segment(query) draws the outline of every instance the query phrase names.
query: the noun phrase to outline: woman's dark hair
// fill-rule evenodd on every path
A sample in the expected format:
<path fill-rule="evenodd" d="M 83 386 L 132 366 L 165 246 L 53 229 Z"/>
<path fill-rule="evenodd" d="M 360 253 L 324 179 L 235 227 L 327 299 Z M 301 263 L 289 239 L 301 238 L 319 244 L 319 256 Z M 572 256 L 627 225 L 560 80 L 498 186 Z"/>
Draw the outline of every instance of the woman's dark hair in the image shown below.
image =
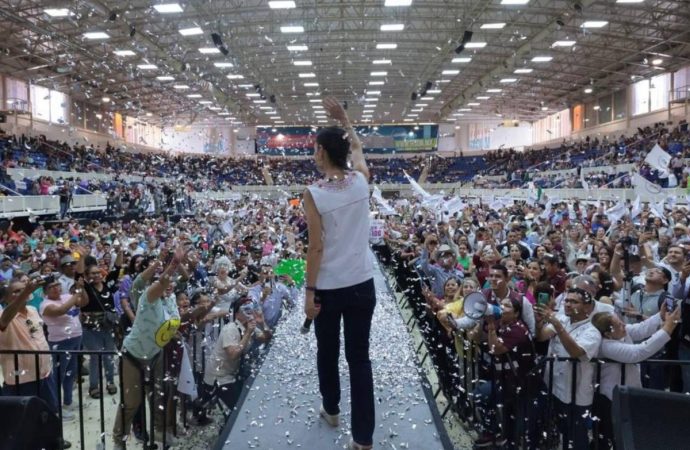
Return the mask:
<path fill-rule="evenodd" d="M 140 265 L 140 271 L 138 272 L 137 273 L 136 266 L 135 268 L 137 259 L 141 259 L 143 264 L 144 255 L 134 255 L 130 260 L 127 268 L 126 273 L 131 276 L 135 276 L 141 271 L 141 266 L 143 265 Z"/>
<path fill-rule="evenodd" d="M 322 129 L 317 133 L 316 140 L 317 144 L 322 146 L 332 164 L 341 169 L 347 169 L 347 159 L 350 148 L 350 143 L 347 137 L 347 133 L 344 129 L 337 127 L 327 127 Z"/>

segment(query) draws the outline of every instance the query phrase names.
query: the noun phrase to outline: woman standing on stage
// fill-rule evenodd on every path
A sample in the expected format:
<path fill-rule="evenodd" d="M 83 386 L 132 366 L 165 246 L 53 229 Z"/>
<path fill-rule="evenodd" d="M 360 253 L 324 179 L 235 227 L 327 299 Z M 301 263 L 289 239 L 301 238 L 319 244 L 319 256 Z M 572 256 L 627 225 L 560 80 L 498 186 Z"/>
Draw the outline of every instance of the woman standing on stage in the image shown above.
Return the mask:
<path fill-rule="evenodd" d="M 343 107 L 333 98 L 326 98 L 323 103 L 331 117 L 341 123 L 344 128 L 326 127 L 317 132 L 315 146 L 315 160 L 318 170 L 324 175 L 323 179 L 308 187 L 304 194 L 304 205 L 308 226 L 308 239 L 305 312 L 309 319 L 315 319 L 315 331 L 317 342 L 317 365 L 322 402 L 320 413 L 328 424 L 335 427 L 339 425 L 340 383 L 338 366 L 341 317 L 344 321 L 345 352 L 350 374 L 352 421 L 352 434 L 351 449 L 360 450 L 372 448 L 375 417 L 372 370 L 369 355 L 369 336 L 376 299 L 373 278 L 373 263 L 369 248 L 369 172 L 363 154 L 362 146 Z M 346 163 L 351 154 L 351 171 Z"/>

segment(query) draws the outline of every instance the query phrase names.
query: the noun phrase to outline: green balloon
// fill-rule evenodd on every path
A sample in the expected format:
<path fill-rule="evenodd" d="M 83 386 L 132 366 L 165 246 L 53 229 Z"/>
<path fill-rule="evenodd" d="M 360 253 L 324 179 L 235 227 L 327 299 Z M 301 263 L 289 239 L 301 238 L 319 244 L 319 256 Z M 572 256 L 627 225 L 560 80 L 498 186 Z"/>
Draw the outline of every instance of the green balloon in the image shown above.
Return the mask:
<path fill-rule="evenodd" d="M 303 286 L 305 278 L 306 261 L 302 259 L 284 259 L 279 262 L 274 269 L 274 273 L 277 275 L 289 275 L 298 286 Z"/>

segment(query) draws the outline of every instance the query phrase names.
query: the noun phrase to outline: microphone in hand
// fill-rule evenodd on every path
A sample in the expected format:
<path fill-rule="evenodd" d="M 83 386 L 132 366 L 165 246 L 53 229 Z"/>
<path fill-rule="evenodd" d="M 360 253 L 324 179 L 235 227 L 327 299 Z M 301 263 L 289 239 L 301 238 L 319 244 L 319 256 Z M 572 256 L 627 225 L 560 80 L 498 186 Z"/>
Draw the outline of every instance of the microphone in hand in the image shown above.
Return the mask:
<path fill-rule="evenodd" d="M 308 333 L 310 329 L 314 319 L 306 318 L 301 328 L 300 329 L 300 333 L 302 334 L 306 334 Z M 314 299 L 315 308 L 317 309 L 317 314 L 320 309 L 321 305 L 321 303 L 320 298 L 316 297 Z"/>

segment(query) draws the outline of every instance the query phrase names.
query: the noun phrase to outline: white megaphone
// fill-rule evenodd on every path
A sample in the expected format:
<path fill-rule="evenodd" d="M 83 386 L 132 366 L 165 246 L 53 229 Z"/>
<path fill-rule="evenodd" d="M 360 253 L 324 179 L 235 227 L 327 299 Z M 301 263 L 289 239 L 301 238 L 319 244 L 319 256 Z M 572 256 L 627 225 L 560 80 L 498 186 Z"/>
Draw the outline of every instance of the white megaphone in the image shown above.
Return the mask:
<path fill-rule="evenodd" d="M 497 320 L 501 319 L 502 311 L 501 306 L 490 304 L 481 292 L 474 292 L 465 297 L 463 305 L 463 309 L 465 316 L 473 320 L 478 321 L 487 316 L 492 316 Z"/>

